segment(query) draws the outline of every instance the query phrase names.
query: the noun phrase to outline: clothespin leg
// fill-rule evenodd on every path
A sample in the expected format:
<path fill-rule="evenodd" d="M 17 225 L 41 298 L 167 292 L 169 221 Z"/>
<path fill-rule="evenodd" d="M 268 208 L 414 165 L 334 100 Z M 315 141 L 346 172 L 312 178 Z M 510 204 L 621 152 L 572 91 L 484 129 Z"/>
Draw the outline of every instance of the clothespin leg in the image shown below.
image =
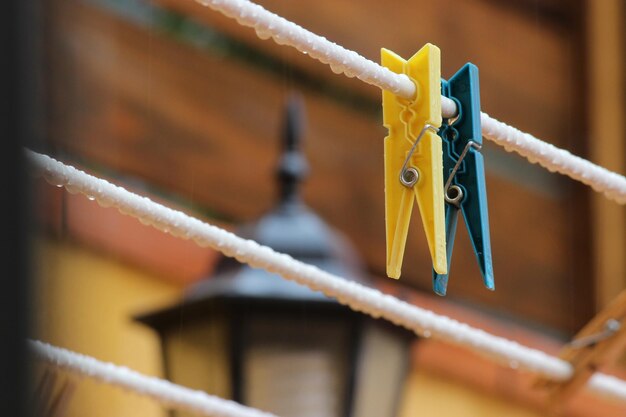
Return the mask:
<path fill-rule="evenodd" d="M 483 155 L 475 149 L 470 149 L 465 160 L 468 167 L 472 167 L 470 172 L 474 173 L 472 181 L 467 182 L 466 202 L 462 206 L 463 215 L 469 232 L 470 240 L 473 246 L 482 276 L 485 287 L 491 290 L 495 289 L 491 252 L 490 236 L 488 216 L 486 188 Z M 470 207 L 474 208 L 471 210 L 467 209 Z"/>
<path fill-rule="evenodd" d="M 407 189 L 401 192 L 399 207 L 396 213 L 387 213 L 388 217 L 394 216 L 395 220 L 395 228 L 386 241 L 392 242 L 388 250 L 389 257 L 387 263 L 387 273 L 390 278 L 399 279 L 401 274 L 401 270 L 408 232 L 413 203 L 414 193 Z"/>
<path fill-rule="evenodd" d="M 436 294 L 441 296 L 445 296 L 447 291 L 448 277 L 450 270 L 453 248 L 454 245 L 457 227 L 459 210 L 452 205 L 446 205 L 446 234 L 447 250 L 448 274 L 438 274 L 433 268 L 433 289 Z"/>
<path fill-rule="evenodd" d="M 428 180 L 421 181 L 417 183 L 416 197 L 420 211 L 422 222 L 435 271 L 443 274 L 448 272 L 447 268 L 445 230 L 445 209 L 443 183 L 442 140 L 435 132 L 427 131 L 420 144 L 423 154 L 429 157 L 421 159 L 417 156 L 418 163 L 429 176 Z"/>

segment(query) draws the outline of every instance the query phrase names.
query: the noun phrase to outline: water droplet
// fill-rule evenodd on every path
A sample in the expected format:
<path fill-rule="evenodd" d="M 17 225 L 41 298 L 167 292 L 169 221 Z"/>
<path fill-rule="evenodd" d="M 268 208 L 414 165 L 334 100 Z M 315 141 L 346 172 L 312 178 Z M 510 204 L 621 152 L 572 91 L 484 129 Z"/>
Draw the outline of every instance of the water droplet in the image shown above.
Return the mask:
<path fill-rule="evenodd" d="M 107 208 L 107 207 L 111 207 L 113 203 L 111 199 L 104 197 L 102 197 L 97 199 L 97 203 L 102 207 Z"/>
<path fill-rule="evenodd" d="M 428 330 L 424 330 L 422 333 L 422 337 L 427 338 L 431 337 L 431 332 Z"/>
<path fill-rule="evenodd" d="M 46 172 L 42 175 L 45 180 L 45 181 L 52 185 L 59 187 L 61 187 L 65 184 L 63 184 L 63 180 L 58 177 L 58 176 L 53 174 L 53 173 Z"/>
<path fill-rule="evenodd" d="M 234 18 L 236 17 L 234 12 L 228 9 L 224 9 L 226 10 L 221 10 L 222 13 L 226 16 L 230 18 Z"/>
<path fill-rule="evenodd" d="M 93 201 L 95 200 L 95 197 L 91 195 L 89 195 L 87 196 L 88 200 Z"/>
<path fill-rule="evenodd" d="M 273 35 L 269 31 L 261 29 L 256 29 L 256 33 L 259 38 L 265 40 L 269 39 Z"/>
<path fill-rule="evenodd" d="M 208 247 L 210 246 L 209 242 L 208 242 L 201 237 L 200 236 L 196 236 L 192 239 L 196 242 L 195 243 L 201 247 Z"/>
<path fill-rule="evenodd" d="M 344 66 L 342 65 L 331 64 L 331 70 L 336 74 L 340 74 L 343 72 L 344 68 Z"/>

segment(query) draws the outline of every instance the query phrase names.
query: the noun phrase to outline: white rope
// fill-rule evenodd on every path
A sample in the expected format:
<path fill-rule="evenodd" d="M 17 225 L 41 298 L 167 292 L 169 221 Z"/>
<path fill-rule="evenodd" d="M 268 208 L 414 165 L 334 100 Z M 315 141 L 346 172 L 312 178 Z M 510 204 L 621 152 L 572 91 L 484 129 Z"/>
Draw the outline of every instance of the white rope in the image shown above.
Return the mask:
<path fill-rule="evenodd" d="M 395 324 L 406 328 L 423 337 L 432 337 L 467 348 L 486 357 L 509 366 L 530 371 L 555 380 L 566 380 L 572 376 L 572 368 L 569 363 L 540 351 L 494 335 L 424 309 L 409 304 L 377 290 L 346 280 L 294 259 L 250 240 L 243 239 L 222 229 L 156 203 L 145 197 L 140 196 L 43 155 L 27 150 L 27 155 L 38 173 L 42 174 L 47 181 L 57 186 L 65 186 L 70 193 L 80 192 L 101 205 L 116 207 L 123 213 L 138 218 L 142 223 L 179 237 L 193 240 L 201 246 L 209 246 L 243 263 L 275 273 L 332 297 L 354 310 L 365 313 L 375 318 L 381 317 Z M 618 380 L 610 382 L 605 378 L 595 378 L 589 384 L 594 389 L 626 400 L 626 383 Z"/>
<path fill-rule="evenodd" d="M 613 376 L 600 373 L 595 373 L 589 381 L 587 386 L 589 390 L 598 394 L 624 400 L 626 397 L 626 383 L 622 380 Z"/>
<path fill-rule="evenodd" d="M 587 185 L 596 191 L 603 193 L 608 198 L 622 204 L 626 204 L 626 181 L 625 177 L 594 164 L 569 152 L 542 141 L 531 135 L 497 120 L 484 113 L 481 114 L 482 132 L 484 137 L 502 146 L 508 151 L 514 151 L 525 157 L 532 163 L 538 163 L 552 172 L 558 172 Z"/>
<path fill-rule="evenodd" d="M 244 406 L 232 401 L 209 395 L 202 391 L 190 389 L 159 378 L 147 376 L 128 368 L 100 361 L 92 357 L 81 354 L 38 341 L 29 341 L 28 346 L 36 358 L 57 367 L 79 375 L 95 379 L 103 383 L 123 388 L 143 396 L 149 397 L 168 407 L 173 406 L 207 416 L 214 417 L 276 417 L 275 415 L 252 408 Z"/>
<path fill-rule="evenodd" d="M 408 99 L 415 97 L 415 85 L 406 75 L 395 73 L 355 52 L 342 47 L 291 22 L 247 0 L 196 0 L 201 4 L 209 7 L 237 21 L 241 25 L 253 28 L 261 39 L 272 39 L 280 45 L 288 45 L 330 66 L 333 72 L 355 78 Z M 514 151 L 553 172 L 557 172 L 590 186 L 596 191 L 621 204 L 626 204 L 626 178 L 620 174 L 614 173 L 561 149 L 555 147 L 515 128 L 494 119 L 483 113 L 482 120 L 484 137 L 504 147 L 508 151 Z M 455 102 L 442 95 L 442 115 L 447 118 L 456 115 L 457 111 Z"/>
<path fill-rule="evenodd" d="M 415 86 L 408 76 L 401 74 L 397 74 L 367 59 L 353 51 L 348 50 L 281 17 L 268 11 L 261 6 L 244 0 L 196 0 L 202 4 L 220 12 L 230 18 L 235 19 L 241 25 L 254 28 L 259 38 L 264 39 L 272 38 L 278 44 L 291 46 L 317 60 L 330 66 L 337 75 L 342 73 L 351 78 L 356 77 L 365 82 L 406 98 L 412 98 L 415 94 Z"/>

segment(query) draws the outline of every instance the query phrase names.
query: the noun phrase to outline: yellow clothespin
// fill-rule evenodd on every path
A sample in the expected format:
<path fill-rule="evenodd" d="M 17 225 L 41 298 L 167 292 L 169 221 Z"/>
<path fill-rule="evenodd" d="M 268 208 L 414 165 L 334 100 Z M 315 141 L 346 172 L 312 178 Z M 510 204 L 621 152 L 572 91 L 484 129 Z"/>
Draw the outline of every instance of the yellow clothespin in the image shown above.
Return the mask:
<path fill-rule="evenodd" d="M 381 49 L 382 65 L 394 72 L 406 74 L 416 85 L 416 97 L 410 100 L 399 97 L 388 91 L 383 91 L 383 124 L 389 130 L 384 142 L 385 176 L 385 199 L 387 254 L 387 276 L 396 279 L 400 277 L 403 258 L 413 204 L 413 194 L 417 200 L 433 264 L 434 270 L 442 275 L 447 273 L 442 150 L 442 140 L 436 133 L 442 122 L 441 109 L 441 86 L 440 49 L 432 44 L 427 44 L 407 61 L 387 49 Z"/>
<path fill-rule="evenodd" d="M 571 363 L 574 369 L 574 373 L 570 380 L 559 382 L 544 378 L 539 378 L 535 383 L 535 387 L 548 390 L 550 405 L 555 412 L 561 411 L 566 401 L 579 389 L 584 385 L 597 369 L 616 360 L 626 346 L 626 290 L 624 290 L 602 311 L 591 320 L 562 351 L 558 357 Z"/>

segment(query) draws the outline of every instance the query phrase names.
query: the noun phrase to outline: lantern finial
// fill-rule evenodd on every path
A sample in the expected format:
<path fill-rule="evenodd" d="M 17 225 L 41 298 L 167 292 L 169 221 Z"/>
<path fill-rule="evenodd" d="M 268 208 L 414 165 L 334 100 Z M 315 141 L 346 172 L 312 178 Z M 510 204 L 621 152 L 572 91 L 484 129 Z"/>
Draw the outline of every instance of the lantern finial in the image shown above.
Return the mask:
<path fill-rule="evenodd" d="M 277 171 L 277 176 L 279 184 L 280 196 L 280 202 L 282 206 L 295 204 L 299 203 L 299 184 L 306 176 L 308 172 L 308 164 L 304 156 L 301 151 L 301 145 L 304 127 L 304 104 L 299 94 L 291 93 L 285 106 L 285 112 L 282 136 L 283 146 L 282 154 L 279 160 Z"/>

